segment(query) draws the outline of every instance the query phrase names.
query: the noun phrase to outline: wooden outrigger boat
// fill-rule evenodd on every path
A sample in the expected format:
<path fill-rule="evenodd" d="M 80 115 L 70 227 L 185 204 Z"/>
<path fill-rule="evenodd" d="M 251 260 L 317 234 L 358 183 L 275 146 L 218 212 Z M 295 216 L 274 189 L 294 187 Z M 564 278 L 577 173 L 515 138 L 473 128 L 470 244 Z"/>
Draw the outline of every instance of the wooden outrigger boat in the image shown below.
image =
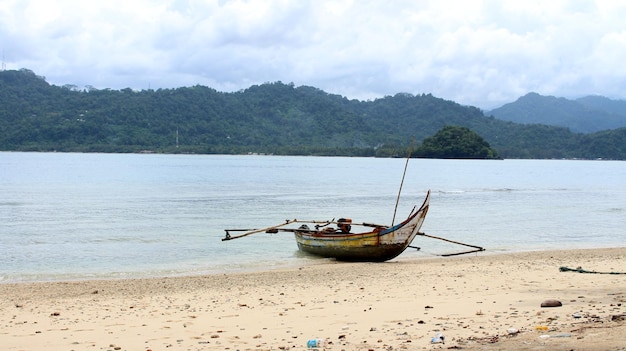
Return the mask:
<path fill-rule="evenodd" d="M 390 260 L 401 254 L 411 243 L 418 234 L 424 234 L 419 232 L 428 211 L 430 198 L 430 192 L 428 192 L 423 203 L 417 211 L 413 211 L 405 220 L 396 225 L 389 226 L 365 223 L 353 224 L 350 219 L 340 219 L 336 221 L 311 221 L 289 220 L 282 224 L 267 228 L 254 230 L 236 229 L 226 229 L 226 236 L 223 240 L 230 240 L 261 232 L 271 233 L 286 232 L 294 232 L 299 250 L 318 256 L 333 258 L 344 261 L 365 261 L 380 262 Z M 235 236 L 231 235 L 230 231 L 246 231 L 245 233 Z M 357 232 L 352 232 L 352 227 L 362 227 L 367 229 Z M 287 225 L 301 224 L 295 228 L 285 228 Z"/>
<path fill-rule="evenodd" d="M 351 224 L 349 220 L 338 220 L 336 229 L 325 227 L 324 229 L 316 228 L 312 230 L 302 226 L 294 232 L 298 246 L 301 251 L 320 256 L 329 257 L 346 261 L 386 261 L 394 258 L 402 253 L 411 243 L 418 234 L 428 212 L 430 196 L 429 191 L 422 205 L 417 211 L 412 213 L 402 222 L 393 226 L 370 225 L 362 224 L 367 227 L 372 227 L 374 229 L 356 233 L 350 233 Z"/>
<path fill-rule="evenodd" d="M 263 232 L 269 233 L 288 232 L 294 233 L 298 247 L 301 251 L 320 256 L 346 261 L 364 261 L 381 262 L 393 259 L 406 250 L 411 244 L 415 237 L 419 235 L 431 238 L 442 240 L 455 244 L 471 247 L 470 251 L 448 254 L 441 256 L 450 256 L 485 251 L 482 247 L 475 246 L 425 234 L 420 231 L 429 208 L 430 198 L 430 191 L 428 191 L 422 204 L 417 211 L 413 210 L 405 220 L 398 224 L 394 225 L 396 213 L 410 155 L 409 151 L 398 195 L 391 226 L 366 223 L 353 224 L 351 220 L 342 218 L 337 221 L 314 221 L 288 220 L 281 224 L 263 229 L 226 229 L 226 235 L 221 241 L 225 241 Z M 356 232 L 352 232 L 353 226 L 366 228 Z M 230 234 L 236 231 L 243 231 L 244 233 L 237 235 Z M 291 226 L 301 224 L 297 227 L 289 227 Z"/>

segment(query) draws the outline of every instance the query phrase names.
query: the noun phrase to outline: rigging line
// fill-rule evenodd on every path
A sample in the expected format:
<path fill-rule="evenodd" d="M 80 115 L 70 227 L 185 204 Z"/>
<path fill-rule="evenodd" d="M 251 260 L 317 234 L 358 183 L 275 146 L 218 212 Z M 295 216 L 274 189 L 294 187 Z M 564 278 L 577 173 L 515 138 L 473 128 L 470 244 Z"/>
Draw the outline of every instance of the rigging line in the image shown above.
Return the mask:
<path fill-rule="evenodd" d="M 622 274 L 626 274 L 626 272 L 605 272 L 591 271 L 583 269 L 580 267 L 573 269 L 574 268 L 564 267 L 560 267 L 559 270 L 561 272 L 575 272 L 582 273 L 601 274 L 611 274 L 615 275 Z"/>
<path fill-rule="evenodd" d="M 393 227 L 395 223 L 395 220 L 398 206 L 403 185 L 406 173 L 412 150 L 414 141 L 415 138 L 413 137 L 409 148 L 407 157 L 401 182 L 399 189 L 397 198 L 394 210 L 394 212 L 392 220 L 391 227 Z"/>
<path fill-rule="evenodd" d="M 427 234 L 422 232 L 418 232 L 418 235 L 428 237 L 434 239 L 440 240 L 459 245 L 468 247 L 473 248 L 479 251 L 487 251 L 482 247 L 478 246 L 464 243 L 448 239 Z"/>

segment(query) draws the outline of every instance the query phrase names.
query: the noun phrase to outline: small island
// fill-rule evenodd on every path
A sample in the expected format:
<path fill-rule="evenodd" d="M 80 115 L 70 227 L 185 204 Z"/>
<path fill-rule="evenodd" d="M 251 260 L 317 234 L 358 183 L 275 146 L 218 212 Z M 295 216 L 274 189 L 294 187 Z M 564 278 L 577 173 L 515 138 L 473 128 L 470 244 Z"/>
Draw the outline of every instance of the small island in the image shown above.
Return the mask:
<path fill-rule="evenodd" d="M 414 153 L 415 157 L 426 158 L 461 159 L 500 159 L 496 150 L 491 148 L 490 144 L 479 135 L 466 127 L 454 126 L 445 126 L 434 135 L 425 139 Z"/>

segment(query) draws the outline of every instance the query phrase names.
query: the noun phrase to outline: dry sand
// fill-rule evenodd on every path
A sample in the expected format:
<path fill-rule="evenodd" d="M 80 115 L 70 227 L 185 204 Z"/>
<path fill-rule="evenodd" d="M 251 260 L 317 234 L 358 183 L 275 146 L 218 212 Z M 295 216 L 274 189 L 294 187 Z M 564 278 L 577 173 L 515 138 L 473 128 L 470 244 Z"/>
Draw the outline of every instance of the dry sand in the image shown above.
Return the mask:
<path fill-rule="evenodd" d="M 0 346 L 4 350 L 304 350 L 309 339 L 326 339 L 325 350 L 422 350 L 445 349 L 481 350 L 626 350 L 626 275 L 559 272 L 561 266 L 605 272 L 626 272 L 626 248 L 520 253 L 497 255 L 484 254 L 452 258 L 398 260 L 385 263 L 330 263 L 287 270 L 237 274 L 130 280 L 0 284 Z M 561 301 L 562 307 L 542 308 L 541 303 L 549 298 Z M 445 344 L 432 344 L 431 339 L 439 332 L 444 335 Z"/>

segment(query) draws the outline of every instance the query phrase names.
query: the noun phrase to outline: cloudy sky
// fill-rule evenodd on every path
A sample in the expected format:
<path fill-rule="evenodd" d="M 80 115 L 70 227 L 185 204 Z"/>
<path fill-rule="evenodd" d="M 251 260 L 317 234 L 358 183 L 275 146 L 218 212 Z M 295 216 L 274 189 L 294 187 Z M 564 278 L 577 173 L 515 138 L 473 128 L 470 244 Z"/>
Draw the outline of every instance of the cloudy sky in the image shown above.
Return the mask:
<path fill-rule="evenodd" d="M 489 109 L 512 101 L 529 92 L 572 98 L 593 94 L 626 100 L 626 1 L 494 0 L 435 0 L 377 1 L 355 0 L 88 0 L 0 0 L 0 45 L 5 69 L 30 69 L 54 85 L 72 84 L 79 87 L 151 89 L 204 85 L 223 91 L 236 91 L 252 85 L 278 81 L 316 87 L 328 92 L 362 100 L 373 99 L 401 92 L 416 94 L 427 93 L 463 104 Z"/>

